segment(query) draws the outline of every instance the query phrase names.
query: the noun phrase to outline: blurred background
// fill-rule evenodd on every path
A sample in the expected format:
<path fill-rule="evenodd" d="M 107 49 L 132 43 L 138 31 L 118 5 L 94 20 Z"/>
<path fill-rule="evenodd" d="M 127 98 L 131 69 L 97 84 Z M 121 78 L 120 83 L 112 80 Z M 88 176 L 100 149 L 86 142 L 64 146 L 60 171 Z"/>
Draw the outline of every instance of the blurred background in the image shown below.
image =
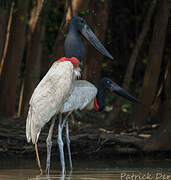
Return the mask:
<path fill-rule="evenodd" d="M 106 93 L 106 102 L 107 106 L 104 112 L 85 111 L 79 112 L 75 112 L 72 116 L 70 122 L 70 132 L 72 136 L 79 134 L 86 133 L 84 137 L 76 136 L 77 140 L 83 143 L 82 137 L 84 142 L 98 140 L 100 136 L 103 143 L 96 144 L 94 149 L 98 150 L 103 149 L 106 144 L 116 151 L 126 153 L 141 151 L 166 151 L 171 150 L 171 68 L 170 60 L 171 56 L 171 21 L 170 17 L 171 1 L 167 0 L 122 0 L 118 1 L 106 0 L 16 0 L 0 0 L 0 148 L 2 152 L 26 152 L 28 145 L 25 138 L 25 122 L 27 115 L 29 105 L 29 101 L 34 89 L 48 70 L 54 61 L 64 56 L 64 41 L 68 28 L 68 23 L 72 16 L 78 15 L 83 17 L 90 26 L 96 35 L 114 57 L 113 61 L 106 58 L 100 54 L 90 45 L 86 41 L 86 56 L 83 62 L 82 79 L 88 80 L 98 86 L 99 80 L 103 77 L 108 77 L 123 87 L 129 92 L 143 102 L 141 105 L 132 103 L 111 93 Z M 45 127 L 40 138 L 40 142 L 44 143 L 44 149 L 47 132 Z M 81 149 L 75 148 L 75 151 L 81 151 Z"/>

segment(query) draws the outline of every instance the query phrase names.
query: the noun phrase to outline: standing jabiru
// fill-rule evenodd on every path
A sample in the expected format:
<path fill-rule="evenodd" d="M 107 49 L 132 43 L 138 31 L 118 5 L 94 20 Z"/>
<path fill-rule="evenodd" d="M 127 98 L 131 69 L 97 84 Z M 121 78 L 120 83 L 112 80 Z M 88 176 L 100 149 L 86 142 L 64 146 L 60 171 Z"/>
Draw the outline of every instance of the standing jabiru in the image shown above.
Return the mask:
<path fill-rule="evenodd" d="M 29 105 L 30 105 L 26 122 L 26 136 L 28 142 L 32 141 L 35 146 L 36 155 L 38 163 L 41 172 L 42 174 L 42 170 L 38 154 L 37 143 L 41 129 L 54 115 L 59 113 L 59 122 L 62 122 L 61 112 L 63 111 L 63 106 L 65 102 L 71 93 L 73 88 L 73 83 L 76 78 L 80 76 L 80 72 L 79 65 L 83 58 L 85 54 L 85 49 L 83 41 L 81 37 L 81 33 L 100 53 L 112 59 L 114 58 L 110 54 L 100 42 L 95 35 L 91 30 L 83 18 L 77 16 L 73 16 L 69 24 L 69 31 L 65 40 L 64 51 L 65 49 L 65 57 L 64 57 L 53 63 L 53 64 L 47 73 L 35 89 L 30 100 Z M 64 153 L 63 152 L 63 146 L 62 141 L 58 138 L 59 150 L 60 148 L 60 154 Z M 47 137 L 47 152 L 49 152 L 49 148 L 51 148 L 51 142 Z M 63 160 L 61 158 L 62 166 L 62 172 L 65 173 L 65 165 Z M 52 126 L 54 126 L 55 121 L 52 119 Z M 60 156 L 62 158 L 63 158 L 61 154 Z"/>
<path fill-rule="evenodd" d="M 104 92 L 107 90 L 111 90 L 109 91 L 114 92 L 119 95 L 133 102 L 140 103 L 142 103 L 141 102 L 122 88 L 117 84 L 110 79 L 108 78 L 104 78 L 100 80 L 98 89 L 91 83 L 85 80 L 80 80 L 74 81 L 73 85 L 73 89 L 71 94 L 67 99 L 67 100 L 64 104 L 63 108 L 62 113 L 68 113 L 64 119 L 63 118 L 63 122 L 60 122 L 58 128 L 58 141 L 63 144 L 62 137 L 62 131 L 65 124 L 66 128 L 66 140 L 68 152 L 70 168 L 71 171 L 72 169 L 72 162 L 70 148 L 69 130 L 68 127 L 68 118 L 71 113 L 76 110 L 81 110 L 86 109 L 90 110 L 94 108 L 97 111 L 101 111 L 106 107 L 105 103 Z M 47 162 L 48 166 L 47 168 L 49 171 L 50 165 L 50 160 L 51 148 L 48 150 L 50 151 L 47 155 Z M 53 129 L 54 126 L 52 124 L 49 131 L 48 138 L 51 140 Z M 65 165 L 64 156 L 64 152 L 62 149 L 61 159 L 62 159 L 61 163 Z"/>

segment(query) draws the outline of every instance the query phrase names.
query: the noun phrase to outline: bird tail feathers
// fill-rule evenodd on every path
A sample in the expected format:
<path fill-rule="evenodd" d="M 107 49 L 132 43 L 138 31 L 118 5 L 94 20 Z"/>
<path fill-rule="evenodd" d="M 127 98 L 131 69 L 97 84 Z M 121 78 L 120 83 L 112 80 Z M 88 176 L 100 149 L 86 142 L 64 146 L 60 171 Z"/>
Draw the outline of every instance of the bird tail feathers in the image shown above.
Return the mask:
<path fill-rule="evenodd" d="M 26 135 L 28 143 L 29 141 L 30 143 L 31 139 L 33 144 L 37 143 L 37 142 L 41 129 L 37 128 L 37 127 L 36 123 L 38 119 L 36 114 L 32 107 L 30 106 L 28 113 L 27 119 L 26 122 Z"/>

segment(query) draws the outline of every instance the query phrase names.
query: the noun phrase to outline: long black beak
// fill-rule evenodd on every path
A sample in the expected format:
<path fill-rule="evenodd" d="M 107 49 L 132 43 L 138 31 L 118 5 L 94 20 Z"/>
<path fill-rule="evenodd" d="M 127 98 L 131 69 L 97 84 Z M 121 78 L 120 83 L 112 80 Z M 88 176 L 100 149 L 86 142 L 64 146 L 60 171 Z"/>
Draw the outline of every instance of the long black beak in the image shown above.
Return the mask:
<path fill-rule="evenodd" d="M 111 84 L 110 90 L 113 91 L 120 96 L 121 96 L 133 102 L 139 103 L 142 104 L 142 102 L 130 94 L 125 90 L 122 88 L 117 84 L 113 82 L 113 84 Z"/>
<path fill-rule="evenodd" d="M 113 59 L 113 58 L 112 56 L 102 44 L 95 35 L 87 24 L 86 23 L 81 31 L 81 34 L 96 48 L 99 52 L 111 59 Z"/>

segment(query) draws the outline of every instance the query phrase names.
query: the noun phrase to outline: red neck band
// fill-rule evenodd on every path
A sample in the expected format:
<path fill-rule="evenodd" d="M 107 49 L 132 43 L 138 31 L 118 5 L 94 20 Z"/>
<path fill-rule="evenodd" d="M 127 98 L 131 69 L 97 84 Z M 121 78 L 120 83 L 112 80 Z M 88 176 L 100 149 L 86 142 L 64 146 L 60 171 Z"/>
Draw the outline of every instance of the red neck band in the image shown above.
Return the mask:
<path fill-rule="evenodd" d="M 65 61 L 69 61 L 73 64 L 74 68 L 77 68 L 79 66 L 80 62 L 77 58 L 74 57 L 70 58 L 62 57 L 62 58 L 58 60 L 56 60 L 61 62 Z"/>
<path fill-rule="evenodd" d="M 99 109 L 99 105 L 98 105 L 96 97 L 94 99 L 94 108 L 97 112 Z"/>

